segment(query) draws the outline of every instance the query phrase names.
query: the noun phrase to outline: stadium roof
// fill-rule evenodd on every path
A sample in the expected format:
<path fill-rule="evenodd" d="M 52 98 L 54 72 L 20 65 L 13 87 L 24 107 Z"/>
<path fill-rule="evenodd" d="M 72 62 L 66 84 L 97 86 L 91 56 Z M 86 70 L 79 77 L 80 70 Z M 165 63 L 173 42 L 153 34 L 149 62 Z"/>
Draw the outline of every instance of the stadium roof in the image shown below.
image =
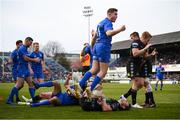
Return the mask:
<path fill-rule="evenodd" d="M 154 45 L 164 44 L 171 43 L 180 42 L 180 31 L 176 31 L 178 32 L 164 33 L 166 34 L 154 35 L 152 38 L 151 43 Z M 121 41 L 113 43 L 112 46 L 111 51 L 123 50 L 131 48 L 130 47 L 130 45 L 132 41 L 130 40 L 123 40 L 125 41 Z"/>

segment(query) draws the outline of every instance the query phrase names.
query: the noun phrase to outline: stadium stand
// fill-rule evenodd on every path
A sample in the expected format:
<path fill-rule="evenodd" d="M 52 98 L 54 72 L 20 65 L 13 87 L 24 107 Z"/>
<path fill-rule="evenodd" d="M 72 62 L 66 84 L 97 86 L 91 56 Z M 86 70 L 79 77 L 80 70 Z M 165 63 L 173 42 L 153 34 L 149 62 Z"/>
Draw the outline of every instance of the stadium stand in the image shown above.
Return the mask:
<path fill-rule="evenodd" d="M 158 35 L 153 36 L 151 42 L 153 45 L 152 47 L 157 49 L 157 50 L 159 54 L 157 55 L 156 62 L 161 62 L 163 64 L 180 64 L 180 31 L 176 32 L 175 32 Z M 124 67 L 128 59 L 130 50 L 129 52 L 130 45 L 132 41 L 130 40 L 126 40 L 124 41 L 116 42 L 112 44 L 111 54 L 120 54 L 120 57 L 115 60 L 117 61 L 113 61 L 110 65 L 110 67 Z M 155 65 L 155 60 L 154 63 Z"/>
<path fill-rule="evenodd" d="M 151 40 L 152 45 L 152 49 L 156 48 L 156 50 L 158 51 L 158 55 L 153 60 L 154 67 L 152 68 L 155 69 L 155 65 L 159 62 L 161 62 L 165 68 L 166 79 L 175 80 L 179 81 L 180 79 L 180 72 L 179 68 L 180 64 L 180 31 L 176 31 L 178 32 L 174 32 L 157 35 L 154 35 Z M 120 56 L 112 59 L 114 60 L 110 63 L 110 69 L 108 70 L 109 74 L 105 77 L 107 78 L 110 74 L 112 74 L 112 68 L 115 72 L 115 69 L 117 69 L 116 72 L 117 73 L 113 72 L 115 77 L 117 77 L 116 74 L 119 73 L 118 68 L 125 67 L 128 61 L 130 52 L 130 45 L 132 41 L 130 40 L 123 40 L 125 41 L 121 41 L 113 43 L 112 46 L 111 52 L 112 56 Z M 117 78 L 120 79 L 121 77 Z M 124 72 L 126 72 L 125 70 Z M 114 75 L 110 75 L 112 76 Z M 153 75 L 152 77 L 154 77 Z"/>
<path fill-rule="evenodd" d="M 64 77 L 64 72 L 65 74 L 67 70 L 61 65 L 55 61 L 51 58 L 45 58 L 45 62 L 47 71 L 45 75 L 45 80 L 50 80 L 63 79 Z M 5 53 L 0 52 L 0 81 L 5 80 L 4 82 L 10 82 L 12 81 L 12 77 L 11 73 L 12 67 L 11 65 L 4 66 L 4 79 L 3 76 L 3 59 L 4 57 L 4 62 L 6 62 L 8 59 L 10 55 L 10 52 L 3 52 Z M 4 53 L 4 56 L 3 55 Z"/>
<path fill-rule="evenodd" d="M 64 75 L 64 72 L 65 74 L 67 70 L 61 65 L 51 58 L 45 58 L 45 61 L 46 67 L 48 70 L 51 76 L 52 77 L 48 77 L 48 76 L 44 79 L 48 79 L 46 80 L 51 79 L 49 80 L 63 79 Z"/>
<path fill-rule="evenodd" d="M 12 80 L 11 69 L 13 69 L 9 66 L 4 66 L 4 72 L 3 69 L 3 63 L 4 65 L 3 60 L 4 58 L 4 62 L 5 62 L 9 59 L 7 58 L 9 57 L 5 56 L 6 55 L 10 55 L 6 53 L 5 52 L 4 56 L 5 57 L 1 56 L 1 52 L 0 54 L 0 81 L 3 80 L 3 71 L 4 73 L 4 80 L 5 78 L 6 82 L 10 82 Z"/>

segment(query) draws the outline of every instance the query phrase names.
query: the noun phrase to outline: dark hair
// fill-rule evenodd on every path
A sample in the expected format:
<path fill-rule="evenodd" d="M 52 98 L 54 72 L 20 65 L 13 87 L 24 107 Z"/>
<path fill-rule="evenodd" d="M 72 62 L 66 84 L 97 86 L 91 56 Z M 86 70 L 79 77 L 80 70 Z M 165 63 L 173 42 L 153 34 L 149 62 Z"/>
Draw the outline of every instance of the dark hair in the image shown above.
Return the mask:
<path fill-rule="evenodd" d="M 121 107 L 121 105 L 119 105 L 119 109 L 120 111 L 125 110 L 129 110 L 131 108 L 131 104 L 130 104 L 124 108 Z"/>
<path fill-rule="evenodd" d="M 139 33 L 138 32 L 134 32 L 129 35 L 131 36 L 135 36 L 139 37 Z"/>
<path fill-rule="evenodd" d="M 32 41 L 34 40 L 30 37 L 26 37 L 26 39 L 24 40 L 28 41 Z"/>
<path fill-rule="evenodd" d="M 119 11 L 115 8 L 110 8 L 107 10 L 107 14 L 110 13 L 116 12 Z"/>
<path fill-rule="evenodd" d="M 84 97 L 80 99 L 80 103 L 82 110 L 87 111 L 92 111 L 92 106 L 91 108 L 92 100 L 91 99 Z"/>
<path fill-rule="evenodd" d="M 16 43 L 16 45 L 20 45 L 18 44 L 23 43 L 22 40 L 17 40 Z"/>

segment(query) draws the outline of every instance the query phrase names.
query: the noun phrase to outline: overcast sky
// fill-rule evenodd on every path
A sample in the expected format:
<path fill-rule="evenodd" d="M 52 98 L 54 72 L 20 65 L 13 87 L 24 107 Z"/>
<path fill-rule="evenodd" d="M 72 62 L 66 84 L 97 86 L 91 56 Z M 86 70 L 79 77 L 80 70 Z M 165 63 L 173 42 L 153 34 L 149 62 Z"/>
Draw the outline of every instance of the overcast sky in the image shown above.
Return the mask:
<path fill-rule="evenodd" d="M 88 19 L 84 17 L 82 13 L 84 6 L 91 6 L 93 10 L 93 15 L 90 19 L 91 23 L 91 29 L 96 29 L 97 24 L 106 17 L 106 12 L 108 8 L 113 7 L 118 8 L 118 19 L 114 25 L 114 29 L 122 25 L 126 25 L 126 31 L 117 35 L 113 37 L 113 42 L 129 39 L 129 34 L 134 31 L 137 31 L 141 33 L 144 31 L 149 31 L 153 35 L 171 32 L 180 31 L 180 0 L 0 0 L 0 51 L 12 51 L 15 47 L 15 42 L 20 39 L 24 40 L 28 36 L 32 37 L 35 41 L 39 42 L 41 46 L 45 45 L 49 40 L 58 41 L 63 46 L 66 52 L 77 53 L 81 50 L 84 42 L 88 42 Z"/>

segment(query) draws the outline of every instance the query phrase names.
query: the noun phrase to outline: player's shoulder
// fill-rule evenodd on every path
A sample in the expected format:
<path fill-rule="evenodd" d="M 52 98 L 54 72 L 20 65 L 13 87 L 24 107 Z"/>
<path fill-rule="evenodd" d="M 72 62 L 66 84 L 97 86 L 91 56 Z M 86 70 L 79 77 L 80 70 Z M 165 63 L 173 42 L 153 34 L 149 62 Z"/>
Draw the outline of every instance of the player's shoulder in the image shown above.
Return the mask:
<path fill-rule="evenodd" d="M 39 51 L 39 54 L 43 55 L 44 53 L 41 51 Z"/>
<path fill-rule="evenodd" d="M 15 54 L 19 51 L 16 49 L 15 49 L 11 52 L 11 54 Z"/>
<path fill-rule="evenodd" d="M 25 45 L 21 45 L 19 49 L 17 50 L 20 51 L 21 50 L 25 50 L 27 47 Z"/>
<path fill-rule="evenodd" d="M 34 51 L 30 53 L 30 56 L 34 56 L 36 53 Z"/>
<path fill-rule="evenodd" d="M 20 48 L 18 50 L 18 52 L 24 51 L 25 49 L 24 45 L 20 46 Z"/>
<path fill-rule="evenodd" d="M 100 25 L 108 24 L 112 24 L 112 22 L 107 18 L 103 19 L 99 24 Z"/>
<path fill-rule="evenodd" d="M 112 25 L 112 23 L 107 17 L 104 21 L 104 24 Z"/>

